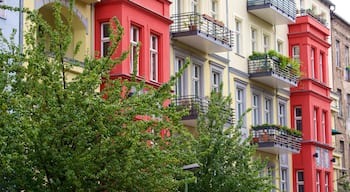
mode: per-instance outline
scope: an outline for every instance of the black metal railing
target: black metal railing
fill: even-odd
[[[297,152],[300,152],[302,137],[300,136],[293,135],[282,129],[281,129],[276,125],[271,125],[269,126],[257,126],[253,128],[252,127],[252,131],[253,143],[258,144],[262,146],[265,146],[262,144],[272,144],[275,146],[289,150]]]
[[[282,66],[280,61],[278,59],[274,59],[269,56],[263,56],[265,57],[261,57],[253,59],[249,59],[248,62],[248,72],[249,74],[260,73],[265,73],[267,72],[272,73],[282,78],[292,82],[296,84],[298,81],[299,76],[296,70],[289,66]]]
[[[249,7],[257,6],[267,6],[265,5],[273,6],[274,8],[282,13],[286,14],[286,15],[294,20],[295,20],[296,14],[296,5],[294,1],[292,0],[248,0],[247,5],[249,10]]]
[[[306,15],[310,16],[316,20],[323,25],[327,27],[328,24],[326,19],[321,16],[322,15],[318,15],[311,9],[299,9],[301,10],[297,10],[297,14],[300,16],[306,16]]]
[[[233,46],[233,42],[234,35],[233,31],[226,27],[225,26],[223,22],[214,19],[208,15],[191,12],[189,13],[183,13],[174,15],[170,18],[174,21],[170,28],[171,33],[175,33],[191,31],[200,31],[200,32],[212,37],[219,41],[220,41],[230,46]]]
[[[189,114],[182,118],[185,119],[197,119],[199,116],[199,114],[204,113],[204,114],[208,112],[209,106],[210,101],[209,100],[205,98],[201,98],[194,96],[182,96],[178,98],[177,98],[172,101],[174,104],[180,108],[184,108],[189,110]],[[229,116],[227,122],[227,123],[232,124],[234,123],[234,109],[233,109],[228,106],[224,109],[225,111],[228,110],[229,112]]]

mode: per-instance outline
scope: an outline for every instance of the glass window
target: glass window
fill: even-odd
[[[277,44],[277,52],[281,54],[283,53],[283,42],[282,41],[278,41]]]
[[[198,0],[191,0],[191,11],[195,13],[198,13],[199,9],[198,11]]]
[[[296,130],[301,131],[302,131],[302,111],[301,107],[295,107],[294,110],[295,118],[294,116],[295,121],[295,125],[294,125]]]
[[[345,66],[344,65],[345,69],[345,80],[350,81],[350,73],[349,66],[350,68],[349,63],[349,47],[347,46],[345,46],[344,54]]]
[[[299,172],[298,170],[296,174],[297,178],[297,192],[304,192],[304,172],[302,170],[299,170]]]
[[[264,34],[263,37],[263,48],[265,53],[267,53],[269,51],[270,47],[270,37],[268,35]]]
[[[264,102],[264,114],[265,122],[263,123],[272,123],[272,99],[270,98],[265,97]]]
[[[323,73],[323,53],[320,53],[319,60],[319,78],[321,82],[324,82]]]
[[[107,56],[109,47],[110,47],[110,25],[107,21],[106,23],[102,23],[101,26],[101,55],[102,57]]]
[[[211,0],[211,10],[210,11],[212,18],[216,19],[217,17],[217,0]]]
[[[186,96],[184,95],[185,91],[185,77],[183,73],[180,78],[178,78],[175,88],[175,91],[176,95],[181,96]],[[185,60],[183,58],[177,57],[175,59],[175,72],[179,72],[182,67],[184,66]]]
[[[4,9],[0,9],[0,18],[2,18],[6,19],[6,10]],[[1,0],[3,1],[0,1],[0,5],[5,5],[5,0]]]
[[[193,70],[192,73],[192,78],[193,86],[192,84],[193,88],[192,86],[194,96],[199,97],[201,97],[202,96],[201,91],[201,75],[202,71],[201,66],[202,65],[194,64],[192,70]]]
[[[329,173],[325,173],[325,192],[329,192]]]
[[[219,90],[219,88],[221,80],[221,75],[220,73],[216,71],[212,71],[212,90],[216,92],[220,91]]]
[[[292,49],[292,58],[299,63],[300,63],[300,50],[299,46],[293,46]]]
[[[347,94],[347,104],[346,109],[347,115],[347,119],[350,119],[350,94]]]
[[[282,168],[281,171],[281,192],[287,192],[288,190],[288,169],[284,168]]]
[[[326,133],[326,112],[322,111],[321,123],[322,133],[322,140],[325,142],[327,142]]]
[[[338,67],[340,67],[340,44],[339,40],[336,40],[335,50],[336,48],[335,53],[336,51],[335,55],[336,65]]]
[[[318,109],[314,108],[313,113],[313,124],[314,136],[314,140],[317,141],[318,141],[318,137],[317,124],[317,110]]]
[[[255,51],[257,51],[257,30],[253,28],[251,30],[251,45],[252,53]]]
[[[311,64],[311,72],[312,78],[315,78],[315,49],[313,48],[311,48],[311,55],[310,59],[312,60],[310,60]]]
[[[279,102],[278,107],[278,121],[279,125],[286,126],[286,107],[285,103],[283,103]]]
[[[150,72],[151,80],[154,81],[158,81],[158,47],[158,37],[154,35],[151,35],[150,40],[150,54],[151,74]]]
[[[253,94],[252,97],[252,124],[253,126],[261,124],[260,123],[260,96],[255,94]]]
[[[241,54],[241,24],[242,24],[240,20],[236,19],[235,22],[235,29],[236,29],[235,33],[236,37],[235,36],[236,42],[236,52],[237,54]]]
[[[137,55],[137,47],[139,40],[140,31],[138,27],[134,26],[131,26],[130,33],[130,42],[131,46],[130,55],[130,73],[133,73],[136,69],[136,74],[139,74],[139,57]],[[136,68],[135,70],[134,67],[134,62],[136,66]]]
[[[320,172],[318,171],[316,171],[316,192],[320,192]]]
[[[341,89],[337,89],[337,93],[339,98],[338,103],[339,110],[338,115],[340,117],[344,116],[343,115],[342,109],[343,111],[342,106],[342,93]]]

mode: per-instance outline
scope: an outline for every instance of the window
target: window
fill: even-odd
[[[336,40],[335,50],[336,48],[335,52],[337,53],[335,53],[336,67],[340,67],[340,44],[339,40]]]
[[[199,12],[198,11],[198,0],[191,0],[191,11],[195,13]]]
[[[172,2],[172,6],[173,8],[172,12],[175,16],[175,14],[179,14],[180,12],[180,0],[173,0]]]
[[[318,171],[316,171],[316,192],[320,192],[320,172]]]
[[[325,175],[325,192],[329,192],[329,173],[326,172]]]
[[[184,95],[185,91],[185,77],[183,73],[180,78],[178,78],[175,88],[175,93],[179,96],[186,96]],[[179,72],[182,67],[184,66],[185,60],[183,58],[177,57],[175,59],[175,72]]]
[[[278,124],[282,126],[286,126],[286,104],[281,102],[279,102],[278,105]]]
[[[253,28],[251,30],[251,45],[252,53],[257,50],[257,30]]]
[[[299,131],[302,131],[302,111],[301,107],[295,107],[294,110],[295,117],[294,115],[295,123],[295,129]]]
[[[193,86],[192,84],[193,88],[192,86],[194,96],[199,97],[201,97],[202,96],[201,91],[202,90],[201,85],[201,79],[202,69],[201,65],[195,64],[194,63],[192,70],[192,80]]]
[[[277,52],[281,54],[283,53],[283,42],[281,41],[277,41]]]
[[[4,18],[5,20],[6,16],[6,10],[4,9],[0,9],[0,18]],[[0,4],[0,5],[5,4],[5,0],[1,0],[3,1],[0,0]]]
[[[260,96],[256,94],[253,94],[252,97],[252,124],[253,126],[261,124],[260,123]]]
[[[346,109],[347,115],[347,119],[350,119],[350,94],[347,94],[347,102],[346,106],[347,104]]]
[[[311,58],[310,56],[311,62],[311,71],[312,75],[311,73],[313,80],[315,77],[315,49],[313,48],[311,48]]]
[[[287,186],[288,182],[288,169],[284,168],[282,168],[281,171],[281,192],[287,192],[288,190],[288,184]]]
[[[110,24],[108,23],[102,23],[101,26],[101,55],[102,57],[107,56],[109,47],[110,47]]]
[[[237,54],[241,54],[241,24],[242,24],[240,20],[236,19],[235,22],[235,26],[236,30],[235,32],[236,38],[235,36],[236,40],[236,52]]]
[[[321,82],[324,82],[323,73],[323,53],[320,53],[319,60],[319,78]]]
[[[304,192],[304,172],[301,170],[300,170],[296,172],[297,186],[297,192]]]
[[[313,126],[314,136],[314,140],[317,141],[318,139],[317,123],[317,110],[318,109],[314,108],[313,113]]]
[[[211,17],[215,19],[217,18],[217,0],[211,0],[211,7],[210,14],[211,12]]]
[[[272,99],[270,98],[265,97],[264,102],[264,114],[265,122],[263,123],[272,123]]]
[[[139,40],[140,31],[138,27],[134,26],[131,26],[130,33],[130,42],[131,46],[130,55],[130,73],[133,73],[134,71],[135,70],[136,72],[136,74],[139,74],[139,68],[138,70],[139,64],[139,56],[138,58],[137,53],[138,55],[137,50],[138,52],[137,48]],[[134,63],[136,66],[136,70],[135,68],[134,70]]]
[[[326,121],[325,123],[326,119],[325,120],[326,116],[326,112],[322,111],[321,124],[322,138],[321,138],[323,142],[324,140],[325,144],[327,140],[326,135]]]
[[[300,50],[299,46],[293,46],[292,49],[292,58],[299,63],[300,63]]]
[[[338,115],[338,117],[342,117],[343,115],[342,109],[343,111],[342,106],[342,93],[341,89],[337,89],[337,93],[339,98],[338,103],[339,110]]]
[[[345,51],[344,55],[345,63],[345,80],[350,81],[350,73],[349,66],[350,68],[349,63],[349,47],[347,46],[345,46]]]
[[[346,163],[345,158],[345,144],[343,140],[340,140],[339,143],[340,144],[339,147],[339,153],[343,154],[342,155],[342,167],[345,168],[345,161]]]
[[[269,46],[270,42],[270,39],[268,35],[264,34],[263,37],[263,48],[265,53],[267,53],[268,52],[270,48],[269,49],[270,45]]]
[[[213,91],[218,92],[219,90],[219,88],[221,80],[221,75],[220,73],[216,71],[212,71],[212,84],[211,86]]]
[[[241,88],[237,88],[236,91],[236,104],[237,116],[237,120],[243,115],[244,111],[244,107],[243,103],[244,104],[243,100],[244,96],[244,90]]]
[[[158,81],[158,47],[158,37],[154,35],[151,35],[150,40],[150,54],[151,74],[150,72],[151,80],[154,81]]]

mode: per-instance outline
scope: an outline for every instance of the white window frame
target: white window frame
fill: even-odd
[[[325,174],[325,192],[329,192],[329,174],[327,171]]]
[[[251,47],[252,53],[256,51],[257,51],[257,30],[255,28],[251,28]]]
[[[202,97],[202,65],[194,63],[192,67],[192,88],[193,92],[192,92],[194,96],[199,98]]]
[[[277,43],[277,52],[281,54],[283,54],[283,42],[280,40],[278,40]]]
[[[294,45],[292,48],[292,58],[299,63],[300,63],[300,47],[298,45]]]
[[[175,94],[176,94],[181,97],[184,96],[185,96],[186,90],[185,90],[186,88],[185,73],[178,78],[176,85],[175,83]],[[185,59],[181,57],[175,56],[175,73],[179,72],[179,70],[183,67],[185,63]]]
[[[279,101],[278,104],[278,124],[282,126],[286,126],[287,124],[286,104],[285,102]]]
[[[316,192],[320,192],[320,171],[317,170],[316,173]]]
[[[133,73],[133,68],[134,58],[136,53],[134,52],[137,50],[136,48],[140,40],[140,28],[137,27],[133,25],[130,28],[130,43],[131,47],[130,54],[130,73]],[[138,59],[137,64],[136,74],[139,75],[139,70],[140,56],[139,58],[138,56],[137,61]],[[134,38],[135,36],[135,40]],[[137,34],[134,34],[135,33]]]
[[[198,13],[199,12],[198,7],[199,9],[198,4],[199,6],[198,0],[191,0],[191,12]]]
[[[312,75],[311,73],[313,79],[315,79],[315,48],[311,48],[311,54],[310,58],[311,66],[311,71]]]
[[[109,47],[110,40],[110,36],[109,31],[107,32],[107,36],[105,36],[105,30],[104,26],[108,26],[107,31],[110,27],[110,23],[108,22],[103,22],[105,23],[101,23],[101,48],[100,53],[101,57],[103,57],[107,55],[108,53],[108,50],[107,52],[106,54],[104,50],[105,48],[104,44],[107,43],[108,43],[108,44],[107,51]]]
[[[317,128],[318,130],[317,117],[317,110],[319,109],[315,108],[313,110],[313,123],[314,137],[314,141],[318,141],[319,137],[318,139],[318,132]]]
[[[6,19],[6,10],[4,9],[0,9],[0,19]],[[6,5],[6,0],[2,0],[4,1],[0,2],[0,5]]]
[[[347,94],[347,101],[346,105],[347,119],[350,120],[350,94]]]
[[[252,96],[252,125],[255,126],[261,124],[261,115],[260,110],[261,106],[260,101],[261,103],[260,98],[261,98],[260,95],[253,93]]]
[[[217,0],[211,0],[210,4],[211,3],[210,7],[211,5],[210,11],[211,17],[215,19],[217,18],[217,10],[218,12],[217,7],[218,9],[217,4]]]
[[[305,192],[304,179],[304,172],[303,170],[300,170],[296,171],[296,184],[297,192]],[[299,173],[302,173],[303,177],[302,179],[304,180],[299,180]],[[302,186],[303,190],[301,191],[299,190],[299,186]]]
[[[158,53],[159,47],[159,40],[158,36],[154,35],[151,35],[150,38],[150,80],[153,81],[158,82],[159,80],[158,74],[159,72],[159,51]]]
[[[288,189],[288,169],[286,168],[281,168],[281,192],[286,192],[290,191]]]
[[[294,128],[299,131],[302,131],[302,108],[300,106],[296,106],[295,108],[294,106]],[[297,113],[297,110],[300,110],[300,117]],[[301,126],[299,129],[298,124],[299,120],[300,122],[300,126]]]
[[[342,117],[343,116],[343,112],[342,109],[343,111],[342,106],[343,106],[342,101],[342,96],[343,98],[342,94],[342,90],[340,89],[338,89],[337,92],[339,98],[338,101],[338,109],[339,107],[338,117]]]
[[[336,48],[335,53],[336,51],[335,56],[336,67],[340,67],[340,41],[338,40],[336,40],[335,50]]]
[[[271,124],[273,121],[273,99],[270,97],[264,97],[264,123]],[[268,102],[268,106],[267,104]]]
[[[263,49],[266,54],[270,49],[270,36],[267,34],[263,34]]]
[[[241,44],[242,40],[241,29],[242,31],[242,21],[236,18],[235,21],[235,31],[236,47],[236,53],[240,55],[242,50]]]
[[[327,143],[325,142],[327,141],[326,134],[326,112],[324,111],[322,111],[321,118],[321,124],[322,138],[321,138],[323,142]]]
[[[324,57],[323,59],[324,54],[321,52],[319,56],[319,76],[320,82],[324,82],[323,67],[323,61]]]
[[[219,87],[222,80],[221,73],[218,71],[215,70],[211,71],[211,78],[212,76],[211,81],[212,79],[211,84],[211,90],[217,92],[219,92]]]

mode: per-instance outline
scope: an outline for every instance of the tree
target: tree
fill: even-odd
[[[43,20],[37,12],[6,7],[0,7],[15,11],[25,11],[28,15],[26,24],[28,28],[25,38],[25,47],[22,54],[19,49],[11,40],[7,40],[0,36],[0,43],[7,48],[0,50],[0,91],[0,191],[148,191],[174,191],[192,176],[191,174],[182,170],[182,166],[194,162],[190,143],[192,138],[180,122],[183,112],[178,112],[175,106],[165,104],[172,98],[171,87],[175,81],[175,77],[158,89],[148,86],[143,82],[137,82],[135,77],[130,80],[110,79],[109,72],[111,67],[122,62],[129,52],[124,52],[117,58],[112,57],[123,35],[123,30],[116,18],[111,23],[111,45],[108,56],[103,58],[85,57],[83,71],[68,83],[66,74],[75,64],[64,61],[64,57],[72,38],[71,27],[73,3],[70,4],[70,13],[67,26],[61,16],[61,4],[57,1],[53,7],[55,25],[51,26]],[[129,95],[134,89],[136,93],[148,90],[142,94]],[[105,89],[96,91],[102,83]],[[79,52],[79,46],[76,46],[75,53]]]
[[[230,106],[231,98],[223,96],[221,90],[218,92],[212,92],[207,113],[201,114],[198,126],[198,137],[194,146],[195,153],[200,163],[200,169],[194,173],[197,178],[197,184],[189,184],[189,191],[196,191],[200,192],[204,191],[219,192],[261,192],[270,191],[273,187],[271,184],[271,178],[267,177],[262,177],[260,174],[265,166],[263,161],[253,156],[255,152],[255,146],[250,143],[251,138],[246,139],[242,139],[240,129],[242,126],[242,120],[241,118],[236,126],[229,126],[225,125],[229,117],[230,110],[228,110],[228,106]]]

